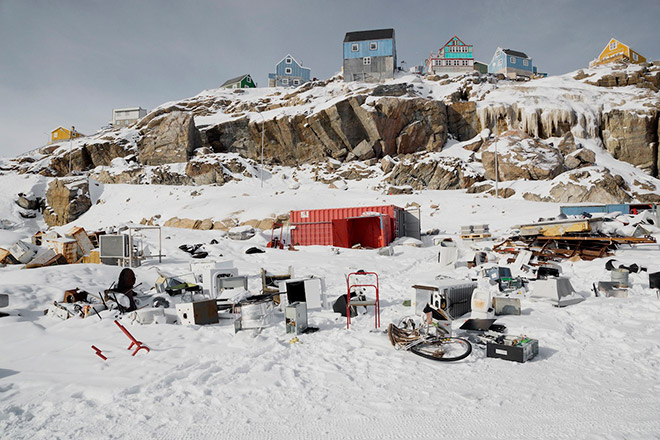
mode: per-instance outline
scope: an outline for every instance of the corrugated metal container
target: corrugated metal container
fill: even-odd
[[[398,218],[397,213],[404,210],[393,205],[378,206],[323,209],[290,211],[291,241],[293,245],[334,245],[333,234],[333,221],[360,218],[366,213],[383,214],[383,247],[399,236],[398,231]]]

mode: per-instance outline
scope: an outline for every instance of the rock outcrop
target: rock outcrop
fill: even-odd
[[[602,137],[605,148],[611,153],[614,158],[630,163],[642,169],[652,175],[657,176],[658,152],[658,111],[654,109],[646,112],[638,112],[614,109],[603,114],[602,123]]]
[[[501,135],[487,141],[481,148],[481,156],[487,179],[495,180],[496,176],[495,167],[495,158],[497,149],[498,167],[497,176],[500,181],[521,180],[550,180],[565,171],[564,161],[559,149],[538,139],[532,138],[520,130],[512,130],[501,134]]]
[[[46,205],[43,212],[44,220],[48,226],[60,226],[74,221],[87,211],[91,206],[91,202],[89,194],[89,186],[87,178],[77,178],[73,179],[55,179],[49,183],[46,195]]]
[[[174,111],[153,117],[148,116],[142,119],[138,125],[145,133],[138,143],[138,159],[140,163],[148,165],[158,165],[181,162],[186,162],[191,155],[194,149],[201,145],[200,134],[194,123],[194,118],[191,113],[179,111]]]
[[[396,186],[409,186],[416,190],[425,189],[441,190],[464,189],[470,187],[475,183],[483,180],[483,176],[476,173],[468,164],[457,158],[441,158],[437,160],[403,161],[394,166],[393,170],[386,180],[387,183]]]

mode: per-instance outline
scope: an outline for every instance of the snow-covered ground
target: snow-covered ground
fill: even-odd
[[[163,228],[164,261],[150,260],[135,270],[140,287],[150,288],[158,276],[156,268],[173,273],[187,273],[191,257],[177,248],[182,244],[204,243],[211,260],[233,260],[240,273],[249,275],[249,288],[256,293],[261,288],[260,267],[279,274],[294,266],[296,275],[311,274],[325,278],[330,302],[346,291],[345,274],[362,268],[380,274],[383,328],[373,332],[373,311],[354,319],[349,331],[343,318],[329,310],[309,312],[309,322],[321,331],[300,336],[297,344],[285,333],[283,312],[276,311],[274,324],[257,335],[245,331],[235,334],[232,325],[184,326],[177,324],[140,325],[122,321],[133,334],[152,349],[130,357],[129,341],[114,324],[111,311],[84,319],[59,320],[42,314],[52,301],[61,299],[65,290],[78,287],[97,294],[116,280],[121,268],[102,265],[73,265],[24,270],[17,266],[0,267],[0,293],[10,294],[9,317],[0,318],[0,439],[106,438],[259,439],[484,438],[660,438],[660,301],[649,287],[647,273],[633,274],[629,299],[597,298],[590,293],[592,282],[610,279],[603,260],[562,263],[562,268],[578,292],[589,297],[582,303],[561,309],[525,297],[522,315],[500,317],[510,334],[524,334],[540,341],[540,354],[530,362],[519,364],[486,357],[484,350],[476,346],[470,357],[457,363],[434,362],[392,348],[384,331],[388,323],[410,313],[401,303],[410,297],[412,285],[442,274],[464,279],[468,269],[442,270],[437,263],[438,248],[429,243],[424,247],[395,246],[394,256],[380,256],[377,251],[310,246],[293,251],[269,249],[263,254],[244,254],[248,246],[265,246],[269,231],[244,242],[229,240],[222,232]],[[373,190],[375,180],[349,181],[345,190],[331,189],[298,171],[295,186],[291,169],[268,174],[262,189],[257,178],[215,187],[101,185],[93,188],[95,205],[74,224],[92,230],[159,215],[162,222],[170,217],[260,219],[294,209],[389,204],[420,204],[423,230],[440,229],[440,234],[456,238],[461,225],[489,223],[495,237],[504,236],[512,226],[559,214],[558,204],[496,199],[457,191],[422,191],[409,195],[388,196]],[[11,190],[0,193],[0,217],[14,223],[14,229],[0,230],[0,247],[6,247],[44,226],[40,219],[23,222],[12,203],[16,192],[42,193],[46,184],[43,176],[0,175],[0,185]],[[617,261],[644,265],[652,272],[660,270],[660,250],[657,244],[617,251]],[[109,359],[104,363],[89,346],[98,346]],[[146,233],[144,239],[157,246],[155,234]],[[461,243],[462,253],[470,250],[471,243]]]

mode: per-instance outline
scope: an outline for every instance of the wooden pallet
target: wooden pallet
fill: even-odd
[[[490,233],[483,233],[481,234],[470,234],[460,235],[461,240],[481,240],[488,239],[492,237]]]

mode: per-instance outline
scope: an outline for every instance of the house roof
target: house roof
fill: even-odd
[[[388,29],[384,29],[363,31],[359,31],[349,32],[345,34],[344,42],[350,42],[370,40],[390,39],[394,38],[394,31],[393,27]]]
[[[311,73],[311,68],[301,66],[303,65],[297,61],[292,55],[288,54],[275,64],[276,66],[280,64],[281,62],[287,58],[290,58],[302,69],[310,70]]]
[[[239,82],[244,78],[250,74],[244,74],[237,77],[233,78],[232,78],[224,82],[220,87],[224,87],[224,86],[238,82]]]
[[[462,44],[466,46],[471,46],[469,45],[468,45],[456,35],[455,35],[447,41],[447,42],[443,47],[447,46],[448,45],[455,39],[456,39],[462,43]]]
[[[508,55],[523,58],[529,58],[525,53],[509,49],[502,49],[502,51]]]

